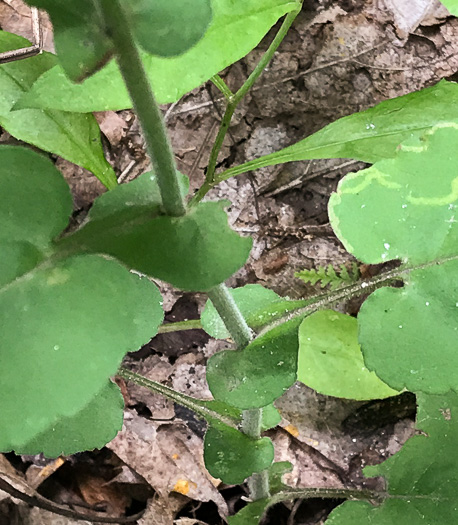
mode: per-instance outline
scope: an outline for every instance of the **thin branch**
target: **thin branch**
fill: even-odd
[[[124,517],[104,517],[93,514],[82,513],[71,509],[67,507],[54,502],[44,497],[36,491],[28,487],[33,495],[26,494],[16,488],[0,476],[0,489],[14,497],[32,506],[46,510],[62,516],[77,520],[84,520],[96,523],[111,523],[116,524],[133,523],[140,519],[144,513],[144,510],[132,516]]]

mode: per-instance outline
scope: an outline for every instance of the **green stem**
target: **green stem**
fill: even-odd
[[[215,75],[210,79],[215,86],[221,91],[225,98],[229,101],[234,97],[234,95],[222,78],[218,75]]]
[[[233,102],[229,102],[227,106],[216,138],[211,151],[207,169],[205,181],[191,200],[189,206],[194,206],[199,203],[206,194],[212,189],[215,184],[215,174],[217,159],[232,119],[237,104]]]
[[[191,410],[210,423],[216,421],[224,424],[238,430],[237,421],[227,416],[221,414],[210,408],[212,402],[196,399],[176,391],[158,382],[150,380],[125,368],[120,368],[117,373],[118,376],[133,382],[138,385],[145,387],[154,392],[160,394],[174,402]]]
[[[251,330],[248,326],[245,320],[228,289],[224,283],[223,283],[213,288],[208,292],[208,296],[212,302],[214,306],[221,318],[235,343],[238,348],[242,348],[248,345],[253,338],[253,334]]]
[[[417,265],[402,265],[399,267],[365,281],[361,281],[338,289],[325,294],[321,294],[306,300],[308,304],[289,310],[285,314],[275,318],[271,323],[267,324],[257,333],[257,338],[276,327],[296,317],[310,315],[315,312],[329,307],[338,302],[345,301],[357,296],[364,294],[369,294],[396,281],[398,281],[412,272],[443,264],[453,260],[457,260],[458,256],[453,255],[440,259]]]
[[[202,324],[200,319],[193,320],[189,320],[169,323],[164,324],[160,326],[158,332],[159,334],[170,333],[180,331],[199,329],[202,329]]]
[[[253,334],[233,298],[224,284],[221,284],[209,291],[208,295],[238,348],[242,348],[248,345],[253,338]],[[252,409],[242,411],[242,418],[241,431],[254,439],[260,439],[261,433],[262,409]],[[248,480],[248,486],[251,500],[255,501],[269,496],[269,480],[267,471],[253,474]]]
[[[251,88],[262,73],[270,61],[289,30],[292,24],[302,8],[302,3],[300,3],[296,9],[287,14],[277,34],[267,50],[251,74],[235,95],[235,99],[238,104]]]
[[[228,102],[220,127],[219,131],[211,152],[207,169],[205,182],[191,200],[189,205],[193,206],[200,202],[203,198],[219,181],[219,177],[215,178],[215,174],[217,159],[232,119],[232,117],[238,105],[260,76],[272,58],[301,9],[302,3],[297,8],[286,16],[279,30],[274,39],[249,77],[235,94],[230,91],[221,79],[212,78],[212,80],[223,93]]]
[[[174,157],[160,110],[157,104],[139,54],[133,39],[129,21],[123,10],[120,0],[98,0],[108,34],[114,44],[117,61],[124,80],[143,130],[147,147],[157,178],[161,194],[164,211],[167,215],[176,216],[181,216],[185,214],[186,210],[180,191]]]
[[[255,473],[248,479],[247,483],[250,495],[250,499],[254,501],[266,498],[270,496],[269,478],[268,471],[265,470],[259,473]],[[242,419],[241,430],[247,435],[255,439],[261,438],[262,409],[250,409],[242,411]]]
[[[369,500],[373,500],[377,502],[381,502],[386,498],[387,493],[366,489],[350,488],[352,489],[342,488],[329,489],[325,488],[308,488],[306,489],[293,489],[280,492],[274,495],[269,502],[269,506],[270,506],[283,501],[288,501],[296,499],[308,499],[312,498],[333,499]]]

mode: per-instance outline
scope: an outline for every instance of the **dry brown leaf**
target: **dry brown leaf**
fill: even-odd
[[[183,492],[182,487],[186,486],[188,498],[204,502],[213,501],[217,506],[221,515],[226,516],[228,511],[226,503],[215,486],[203,463],[203,444],[202,439],[195,435],[184,424],[158,424],[152,421],[145,420],[134,412],[127,412],[123,429],[108,446],[112,450],[130,467],[141,475],[165,501],[173,491]]]

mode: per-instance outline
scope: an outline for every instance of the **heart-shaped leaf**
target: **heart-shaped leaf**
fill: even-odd
[[[322,394],[337,397],[358,400],[380,399],[400,394],[390,388],[365,367],[357,336],[358,327],[356,318],[330,310],[323,310],[309,316],[300,324],[299,332],[298,380]]]
[[[34,455],[42,452],[46,457],[57,457],[61,455],[70,455],[82,451],[90,450],[96,448],[101,448],[115,437],[117,433],[122,427],[124,402],[119,387],[110,381],[90,402],[73,416],[61,418],[54,424],[21,448],[16,448],[15,452],[19,454]]]
[[[254,473],[263,471],[271,465],[274,458],[274,449],[271,440],[267,438],[253,439],[239,431],[230,427],[222,425],[210,425],[206,433],[204,443],[204,455],[205,465],[211,475],[228,484],[240,484]]]
[[[376,263],[399,258],[407,262],[414,269],[406,273],[404,289],[379,289],[366,300],[358,316],[360,327],[360,341],[367,366],[392,388],[431,393],[443,393],[458,387],[458,356],[456,350],[456,340],[458,331],[458,229],[456,215],[458,192],[456,169],[458,158],[458,124],[439,124],[422,138],[402,145],[395,159],[382,161],[368,169],[345,177],[330,200],[329,212],[333,228],[348,250],[366,263]]]
[[[142,53],[143,62],[157,99],[162,104],[177,101],[186,93],[197,87],[225,68],[243,57],[257,45],[272,26],[283,15],[298,8],[301,3],[296,0],[219,0],[211,0],[213,15],[211,23],[204,37],[193,47],[182,55],[172,58],[162,58]],[[52,108],[70,111],[86,112],[123,109],[133,107],[116,63],[112,61],[101,71],[92,76],[80,85],[75,85],[67,79],[61,67],[57,67],[43,75],[28,94],[24,96],[18,107]]]
[[[259,337],[242,350],[226,350],[213,355],[207,363],[207,380],[213,396],[217,399],[242,409],[260,408],[269,404],[282,395],[294,382],[296,378],[298,343],[298,328],[300,321],[295,319],[279,326]]]
[[[366,475],[373,476],[385,476],[387,480],[387,492],[385,502],[378,507],[366,502],[346,502],[331,513],[325,525],[353,525],[357,524],[388,525],[399,523],[408,523],[412,525],[440,525],[455,523],[458,501],[457,493],[458,485],[458,465],[456,451],[456,443],[458,439],[458,400],[456,392],[443,396],[418,395],[418,409],[417,426],[421,433],[410,439],[399,452],[380,465],[363,469]]]
[[[17,138],[44,150],[58,155],[89,170],[108,188],[116,186],[117,180],[113,170],[104,157],[100,136],[100,131],[94,116],[89,114],[80,114],[63,111],[32,109],[12,110],[14,105],[23,94],[28,91],[37,78],[56,64],[56,57],[44,51],[41,55],[22,60],[0,65],[0,90],[2,94],[0,101],[0,125],[12,135]],[[21,37],[0,30],[0,52],[28,46],[29,42]]]
[[[132,24],[135,37],[140,46],[149,53],[164,57],[170,57],[182,54],[196,44],[203,36],[212,18],[211,0],[126,0],[126,8],[131,9]]]
[[[81,0],[77,2],[57,0],[26,0],[28,4],[47,11],[53,24],[55,47],[61,64],[65,72],[72,81],[81,81],[92,74],[104,65],[112,54],[112,43],[103,30],[104,24],[96,7],[93,0]]]

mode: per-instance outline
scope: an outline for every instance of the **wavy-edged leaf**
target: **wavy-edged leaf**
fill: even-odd
[[[352,254],[367,263],[376,263],[399,258],[418,268],[406,275],[404,289],[379,289],[366,300],[359,314],[360,340],[367,367],[394,389],[442,393],[458,387],[458,356],[456,350],[458,327],[458,229],[457,211],[458,191],[456,172],[458,141],[458,124],[438,125],[422,138],[402,145],[396,158],[380,162],[368,169],[348,176],[340,183],[337,193],[330,198],[329,211],[332,225],[340,239]]]
[[[0,378],[0,412],[3,421],[0,439],[0,450],[22,447],[37,435],[64,416],[72,416],[91,401],[104,386],[108,377],[115,374],[126,352],[135,350],[154,336],[162,319],[161,297],[156,287],[147,280],[132,274],[117,262],[97,255],[83,255],[40,266],[0,289],[0,322],[2,329],[0,336],[1,361]]]
[[[238,430],[222,425],[210,425],[206,433],[204,443],[204,455],[205,465],[210,474],[228,484],[240,484],[254,473],[263,471],[272,464],[274,457],[274,450],[272,442],[269,438],[252,439]]]
[[[246,0],[212,0],[213,19],[205,35],[193,48],[176,58],[162,58],[142,53],[143,62],[158,101],[163,104],[177,101],[186,93],[197,87],[225,68],[243,57],[259,43],[262,38],[281,16],[298,8],[300,3],[296,0]],[[18,107],[50,108],[82,112],[125,109],[133,106],[116,65],[113,60],[101,71],[89,78],[80,85],[72,84],[66,77],[61,67],[56,67],[43,75],[35,84],[31,91],[23,97]]]
[[[102,67],[110,57],[112,53],[112,43],[103,30],[103,22],[93,0],[81,0],[77,2],[57,0],[26,0],[28,4],[47,11],[50,16],[53,26],[55,47],[62,67],[70,79],[74,81],[81,81]]]
[[[300,320],[295,319],[282,324],[256,339],[242,350],[226,350],[213,355],[207,363],[207,379],[211,392],[216,399],[242,409],[261,408],[271,403],[285,392],[294,382],[296,378],[298,343],[298,328]]]
[[[17,138],[44,150],[58,155],[91,171],[106,187],[111,188],[117,184],[115,173],[104,157],[100,136],[100,130],[93,115],[72,113],[64,111],[33,109],[11,110],[16,102],[32,85],[41,74],[47,71],[55,65],[56,61],[55,56],[45,52],[40,55],[23,60],[0,65],[0,90],[2,94],[0,101],[0,125],[12,135]],[[30,45],[28,41],[21,37],[0,30],[0,52],[7,51]]]
[[[168,282],[184,290],[205,291],[224,281],[244,264],[249,254],[252,242],[250,238],[242,238],[229,228],[223,202],[204,202],[181,217],[154,216],[154,212],[142,206],[132,206],[112,215],[87,222],[83,228],[60,243],[61,249],[65,250],[108,254],[123,262],[126,266],[148,275]]]
[[[331,513],[325,525],[350,525],[368,523],[372,525],[391,525],[397,523],[408,523],[412,525],[441,525],[454,523],[456,519],[458,500],[457,492],[458,486],[458,465],[456,451],[456,443],[458,439],[458,400],[456,392],[442,396],[418,395],[418,408],[417,427],[422,433],[411,438],[398,453],[380,465],[365,468],[364,473],[370,476],[384,476],[387,480],[387,493],[385,501],[379,507],[366,502],[346,502]]]
[[[154,336],[163,318],[160,295],[154,284],[131,273],[119,263],[98,255],[83,255],[60,260],[53,251],[52,239],[66,226],[72,208],[70,193],[61,175],[47,158],[26,148],[5,146],[0,149],[0,217],[3,226],[0,232],[1,258],[0,295],[0,410],[1,417],[0,450],[8,450],[21,447],[64,417],[71,417],[89,403],[105,386],[110,375],[114,374],[127,350],[135,350]]]
[[[392,389],[380,380],[375,373],[370,371],[365,367],[357,335],[358,328],[356,318],[330,310],[322,310],[311,315],[302,321],[299,330],[298,380],[322,394],[337,397],[358,400],[382,399],[400,394]]]
[[[131,11],[132,25],[134,36],[139,44],[146,52],[163,57],[170,57],[182,54],[196,44],[203,36],[212,18],[211,0],[138,0],[132,1],[128,0],[124,3]]]
[[[458,122],[458,84],[443,80],[435,86],[385,101],[367,110],[341,118],[308,137],[282,150],[229,169],[223,173],[223,181],[233,176],[264,167],[300,160],[332,158],[350,158],[372,163],[387,158],[393,157],[399,144],[412,136],[418,136],[442,122]]]
[[[63,417],[21,448],[16,448],[15,453],[20,454],[34,455],[42,452],[47,457],[57,457],[61,455],[70,455],[82,451],[100,449],[115,437],[118,431],[122,429],[124,400],[120,390],[116,384],[109,382],[89,403],[74,415],[69,417]]]

